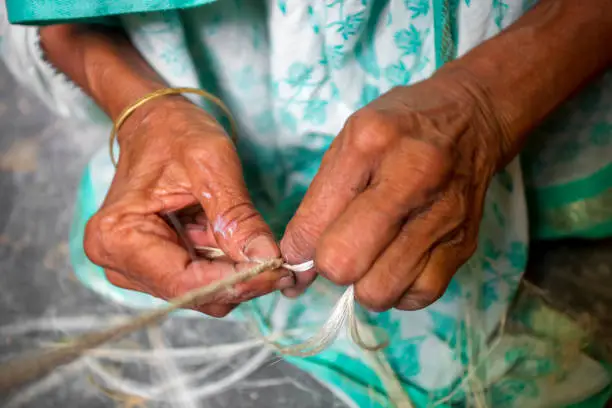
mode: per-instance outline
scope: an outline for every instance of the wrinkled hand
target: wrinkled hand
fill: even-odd
[[[270,230],[252,204],[243,181],[241,166],[233,145],[221,127],[211,116],[181,97],[164,97],[143,106],[126,122],[119,135],[121,151],[117,171],[103,206],[87,225],[85,237],[85,250],[91,261],[104,267],[110,283],[124,288],[145,292],[164,299],[171,298],[235,272],[237,268],[253,267],[252,261],[278,257],[280,253]],[[210,304],[198,307],[200,311],[215,316],[224,316],[239,302],[293,284],[293,277],[279,280],[283,275],[281,271],[265,273],[250,281],[236,286],[235,290]],[[204,210],[187,228],[187,236],[194,244],[221,248],[231,259],[194,262],[178,234],[164,219],[165,215],[199,203]]]
[[[314,258],[316,271],[339,285],[355,284],[356,299],[364,306],[377,312],[395,307],[404,310],[420,309],[432,303],[442,295],[456,271],[475,251],[485,194],[491,178],[502,162],[504,138],[500,123],[487,109],[485,94],[468,82],[439,75],[413,86],[394,89],[354,114],[331,146],[299,209],[289,225],[281,244],[282,253],[291,264]],[[287,296],[298,296],[316,276],[315,270],[298,275],[298,286],[284,291]]]

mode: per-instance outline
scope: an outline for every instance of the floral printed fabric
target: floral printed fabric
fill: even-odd
[[[239,151],[245,167],[245,177],[256,204],[279,237],[301,200],[330,143],[352,113],[394,86],[407,85],[427,78],[450,57],[461,54],[503,29],[534,4],[532,0],[220,0],[188,10],[168,3],[160,11],[132,14],[110,9],[84,17],[103,17],[115,14],[141,53],[172,86],[201,87],[218,95],[228,104],[240,127]],[[468,404],[480,395],[496,407],[528,407],[561,406],[581,401],[603,389],[610,381],[602,366],[580,353],[569,365],[558,352],[559,336],[499,335],[496,331],[517,291],[527,261],[528,228],[523,177],[518,159],[494,179],[487,196],[478,252],[456,275],[443,298],[425,310],[409,313],[394,311],[373,315],[363,312],[370,323],[385,332],[391,343],[383,353],[417,406]],[[135,307],[149,307],[160,302],[149,297],[115,288],[106,281],[102,271],[86,259],[81,245],[85,222],[100,206],[114,171],[104,148],[87,167],[79,194],[70,249],[77,274],[85,285],[116,301]],[[361,352],[343,336],[328,350],[315,358],[290,360],[311,373],[359,406],[390,406],[382,386]],[[295,302],[273,294],[249,304],[263,331],[323,324],[338,295],[339,288],[321,281]],[[517,315],[523,329],[533,328],[533,309],[525,308]],[[597,142],[608,147],[604,125],[597,124]],[[70,103],[74,94],[60,91],[54,98]],[[39,87],[54,81],[54,77],[39,83]],[[54,19],[70,19],[65,12]]]

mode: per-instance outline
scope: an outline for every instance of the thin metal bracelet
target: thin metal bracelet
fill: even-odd
[[[142,97],[124,109],[113,124],[109,142],[109,152],[112,163],[116,168],[117,162],[114,152],[114,145],[119,129],[128,118],[135,110],[148,102],[161,96],[183,94],[187,93],[196,94],[212,102],[220,108],[225,114],[230,122],[231,130],[231,138],[236,143],[237,127],[235,121],[228,107],[217,97],[204,90],[193,88],[164,88],[148,94]]]

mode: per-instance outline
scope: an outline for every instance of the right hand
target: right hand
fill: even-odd
[[[103,267],[110,282],[119,287],[148,293],[160,298],[169,299],[233,273],[238,269],[251,267],[255,261],[279,257],[280,252],[269,228],[252,204],[242,177],[242,168],[233,144],[219,124],[208,114],[182,97],[163,97],[149,102],[137,110],[126,122],[119,133],[120,155],[116,173],[104,203],[87,225],[84,246],[88,257],[95,263]],[[198,306],[197,310],[216,317],[224,316],[242,301],[294,285],[290,272],[269,271],[249,281],[237,285],[234,289],[205,305]],[[192,259],[176,231],[164,221],[162,216],[199,203],[204,211],[196,223],[187,227],[188,236],[194,244],[221,248],[229,259],[212,261]]]

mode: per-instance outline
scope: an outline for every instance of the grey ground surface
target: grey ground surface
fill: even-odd
[[[44,329],[44,323],[73,332],[61,318],[81,316],[81,322],[71,321],[82,329],[101,321],[106,316],[125,314],[129,312],[101,299],[84,288],[72,278],[68,257],[68,235],[75,192],[83,166],[93,151],[106,141],[107,134],[80,128],[55,118],[29,94],[19,88],[0,65],[0,360],[30,348],[43,341],[59,340],[61,336]],[[531,279],[549,291],[549,296],[554,303],[598,318],[603,336],[610,336],[612,325],[612,247],[610,242],[563,242],[534,245],[531,252]],[[202,400],[197,407],[342,407],[341,403],[309,376],[270,355],[263,367],[225,392]],[[0,406],[47,407],[88,407],[139,406],[136,401],[119,402],[109,397],[93,385],[81,367],[73,366],[37,384],[0,397]],[[175,345],[212,344],[239,338],[242,329],[223,322],[207,321],[204,325],[200,322],[171,320],[162,327],[165,339]],[[150,372],[140,367],[131,367],[133,378],[147,380],[156,375],[155,367]],[[232,367],[241,367],[252,354],[245,353],[229,362]],[[142,333],[136,340],[151,341],[154,333]],[[168,371],[161,361],[161,372]],[[227,374],[222,370],[215,375]]]
[[[124,314],[130,312],[105,301],[79,284],[72,276],[68,259],[68,236],[75,193],[83,167],[93,151],[106,142],[107,134],[94,130],[79,128],[53,116],[38,102],[37,98],[19,87],[0,63],[0,361],[20,351],[29,349],[41,342],[61,339],[61,335],[42,330],[27,331],[27,323],[35,319],[72,332],[60,318],[80,316],[82,321],[71,322],[84,329],[108,316]],[[260,369],[228,390],[205,400],[196,406],[205,408],[222,407],[343,407],[333,395],[305,373],[270,355]],[[45,407],[106,407],[123,406],[92,385],[85,372],[77,368],[49,378],[36,386],[16,391],[11,396],[0,396],[0,406]],[[194,323],[192,319],[184,321],[175,319],[164,324],[163,331],[166,340],[174,345],[216,344],[226,341],[236,341],[244,336],[244,329],[224,322],[210,321]],[[245,363],[246,359],[253,356],[254,352],[241,354],[209,379],[218,379]],[[132,378],[146,380],[155,375],[137,367],[132,367],[136,372]]]

